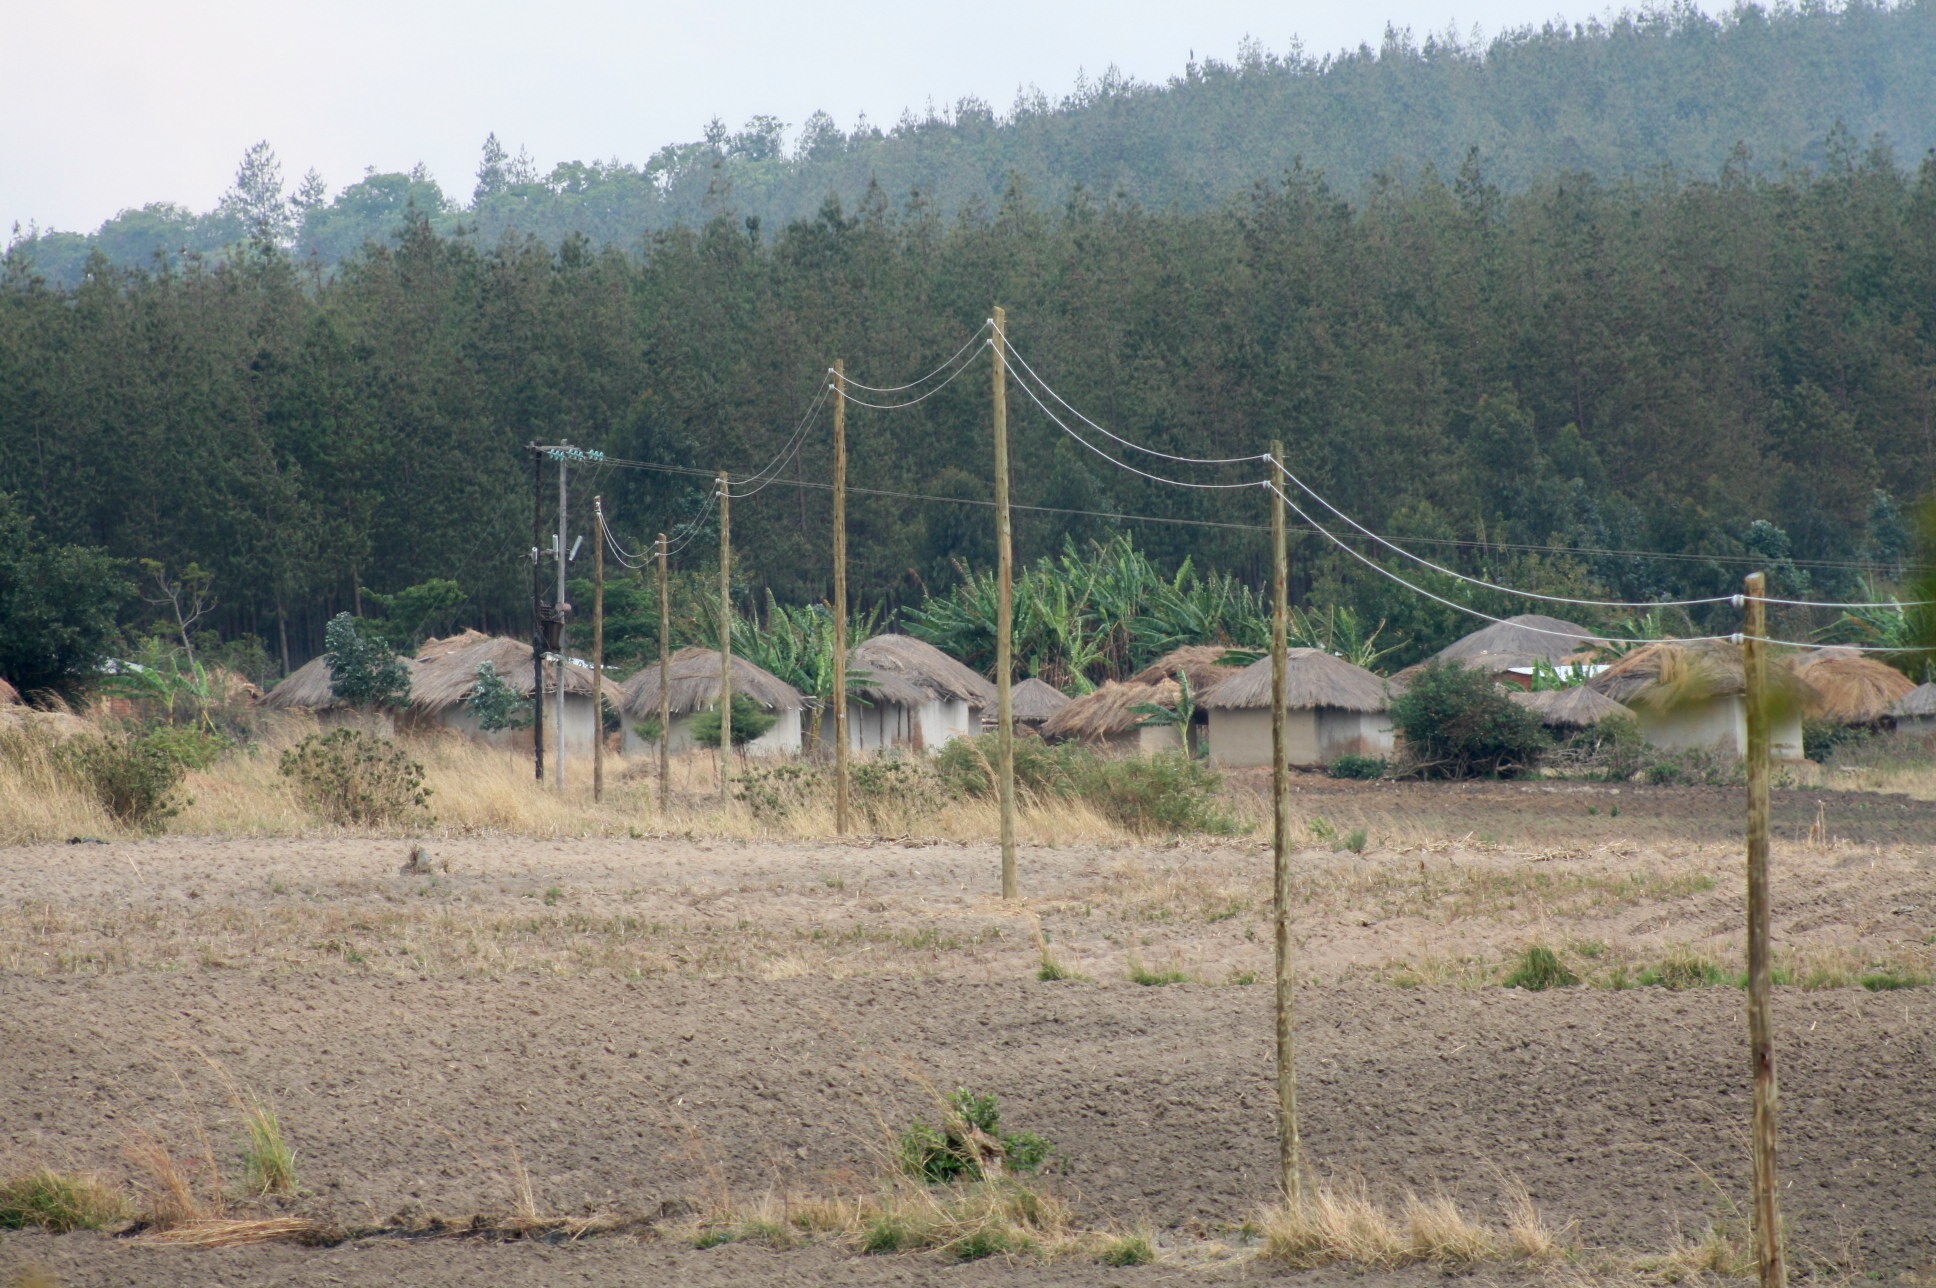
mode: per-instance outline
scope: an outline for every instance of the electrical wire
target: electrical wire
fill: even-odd
[[[850,404],[885,411],[897,410],[913,406],[940,392],[974,364],[964,363],[956,368],[948,377],[939,384],[910,399],[891,404],[877,403],[857,398],[843,391],[842,397]],[[992,343],[984,340],[984,345]]]
[[[881,394],[899,393],[918,387],[955,363],[988,330],[994,325],[991,317],[983,323],[955,353],[932,371],[907,384],[883,387],[866,384],[842,373],[836,373],[832,367],[828,369],[829,375],[835,375],[845,385]]]
[[[764,467],[739,481],[740,486],[752,485],[744,492],[728,490],[729,498],[754,494],[791,461],[801,448],[822,404],[833,387],[825,383],[800,419],[780,452]]]
[[[1252,462],[1269,459],[1268,454],[1223,458],[1197,458],[1172,454],[1139,444],[1114,433],[1091,419],[1059,395],[1014,346],[1003,331],[996,334],[1003,340],[1006,353],[1057,402],[1085,424],[1123,446],[1161,459],[1185,464],[1220,465]]]
[[[1029,383],[1018,375],[1015,382],[1029,397],[1045,415],[1068,435],[1103,459],[1120,468],[1150,481],[1181,488],[1203,490],[1230,490],[1257,487],[1257,480],[1232,483],[1205,483],[1176,480],[1144,471],[1112,456],[1072,429],[1036,395]]]

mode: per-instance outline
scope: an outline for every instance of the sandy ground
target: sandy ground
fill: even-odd
[[[1178,1260],[1132,1271],[1073,1262],[1009,1265],[737,1245],[700,1251],[669,1237],[610,1236],[562,1246],[374,1238],[316,1250],[281,1245],[199,1253],[95,1235],[4,1235],[0,1276],[41,1266],[61,1284],[1042,1283],[1250,1281],[1271,1272],[1218,1249],[1269,1195],[1273,1165],[1267,851],[1253,843],[1023,850],[1023,908],[995,900],[993,846],[466,838],[431,842],[432,874],[399,874],[406,843],[362,838],[47,846],[0,850],[0,1171],[47,1163],[123,1177],[137,1131],[234,1170],[237,1088],[273,1104],[297,1153],[301,1210],[343,1225],[396,1226],[510,1210],[521,1173],[548,1214],[676,1214],[724,1200],[866,1188],[907,1120],[933,1113],[933,1089],[964,1085],[999,1095],[1007,1121],[1053,1140],[1052,1183],[1092,1228],[1151,1227]],[[1585,1253],[1659,1251],[1744,1204],[1748,1080],[1739,989],[1604,986],[1675,955],[1738,963],[1741,860],[1728,835],[1739,794],[1701,789],[1307,786],[1299,815],[1368,834],[1362,855],[1319,842],[1299,855],[1299,1063],[1305,1143],[1316,1170],[1389,1199],[1443,1189],[1483,1220],[1520,1184]],[[1819,1274],[1909,1280],[1936,1274],[1936,997],[1928,987],[1875,993],[1852,984],[1864,969],[1927,973],[1936,950],[1936,805],[1817,793],[1783,798],[1777,811],[1777,960],[1827,986],[1777,991],[1784,1203],[1797,1263]],[[1596,986],[1531,993],[1498,986],[1512,956],[1532,941],[1552,944]],[[1042,942],[1079,979],[1036,980]],[[1131,962],[1189,980],[1156,988],[1130,981]],[[1802,844],[1821,800],[1834,842]]]

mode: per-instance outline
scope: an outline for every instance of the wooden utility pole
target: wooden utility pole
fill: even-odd
[[[731,752],[732,647],[731,640],[732,612],[730,590],[731,553],[730,538],[730,487],[728,473],[722,470],[718,479],[720,514],[720,556],[719,560],[721,684],[718,709],[720,717],[719,772],[719,789],[722,805],[730,800],[728,770]]]
[[[533,462],[534,506],[531,555],[533,570],[532,589],[533,625],[532,648],[533,674],[533,716],[534,768],[536,780],[541,786],[544,780],[544,680],[542,661],[545,650],[545,634],[542,601],[541,543],[543,538],[542,523],[542,454],[534,440],[529,446]]]
[[[1271,643],[1273,781],[1273,912],[1275,975],[1275,1045],[1279,1126],[1280,1187],[1286,1205],[1294,1210],[1302,1207],[1300,1142],[1297,1117],[1290,928],[1290,827],[1287,728],[1288,543],[1285,500],[1276,477],[1269,478],[1272,501],[1271,524],[1273,572],[1272,636]],[[1281,441],[1272,442],[1272,471],[1284,456]]]
[[[834,458],[833,483],[833,668],[832,695],[836,777],[836,834],[845,836],[849,827],[850,793],[846,698],[847,632],[846,458],[844,360],[836,359],[833,368],[833,436]]]
[[[1765,576],[1757,572],[1745,577],[1742,645],[1746,710],[1747,836],[1747,919],[1748,1015],[1752,1079],[1752,1151],[1755,1242],[1760,1288],[1785,1288],[1785,1271],[1778,1211],[1775,1114],[1777,1093],[1770,1010],[1769,774],[1770,734],[1765,645]]]
[[[669,802],[669,616],[668,539],[663,531],[658,537],[659,643],[659,719],[660,735],[658,741],[658,800],[661,815],[667,810]]]
[[[569,648],[566,637],[567,613],[567,477],[568,469],[565,454],[561,451],[558,457],[557,591],[554,608],[559,624],[558,654],[556,665],[556,710],[554,716],[555,736],[554,757],[556,789],[562,793],[565,787],[564,764],[565,760],[566,656]],[[561,446],[569,447],[569,440],[561,440]]]
[[[1009,468],[1007,443],[1005,311],[999,305],[993,309],[993,374],[992,379],[998,574],[997,655],[998,724],[997,728],[1002,898],[1009,901],[1017,898],[1012,702],[1012,552],[1009,499]]]
[[[595,497],[593,640],[592,647],[593,724],[594,728],[593,761],[593,794],[595,802],[602,800],[604,747],[602,674],[603,670],[603,602],[604,598],[603,553],[606,537],[601,495]]]

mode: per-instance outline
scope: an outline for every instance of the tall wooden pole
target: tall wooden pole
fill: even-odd
[[[1005,311],[999,306],[993,309],[993,422],[997,524],[998,591],[996,684],[998,693],[998,785],[1000,812],[1001,885],[1004,900],[1017,899],[1012,702],[1012,557],[1007,436],[1005,339]]]
[[[728,771],[732,745],[732,678],[731,673],[732,651],[731,635],[732,617],[731,590],[730,487],[728,474],[723,470],[719,475],[720,535],[719,580],[720,600],[721,683],[718,709],[720,714],[719,789],[722,805],[730,800]]]
[[[1747,914],[1748,1016],[1752,1078],[1752,1148],[1755,1242],[1761,1288],[1785,1288],[1785,1268],[1780,1233],[1776,1169],[1776,1085],[1770,1009],[1769,773],[1770,736],[1765,647],[1765,576],[1754,572],[1745,578],[1743,636],[1748,804],[1747,839]]]
[[[1300,1142],[1297,1117],[1290,928],[1290,826],[1287,730],[1288,549],[1285,501],[1276,478],[1270,477],[1273,588],[1271,657],[1273,776],[1273,916],[1275,972],[1275,1051],[1278,1094],[1280,1186],[1286,1204],[1294,1210],[1302,1206]],[[1283,461],[1282,443],[1272,442],[1272,462]]]
[[[543,494],[542,489],[542,454],[534,441],[530,446],[533,463],[534,507],[531,557],[533,566],[532,594],[533,618],[532,652],[533,670],[533,716],[534,768],[536,780],[541,786],[544,780],[544,678],[542,661],[545,650],[545,635],[542,602],[542,568],[541,559]]]
[[[568,468],[565,456],[561,453],[558,459],[557,583],[555,609],[559,619],[559,638],[556,668],[556,693],[554,763],[555,786],[561,793],[565,786],[565,720],[568,641],[566,637],[567,613],[567,482]]]
[[[836,359],[833,368],[834,403],[833,418],[834,467],[833,476],[833,556],[834,560],[833,621],[833,668],[832,695],[836,777],[836,828],[838,836],[848,833],[850,804],[848,725],[846,690],[848,609],[847,598],[846,465],[844,360]]]
[[[593,727],[593,796],[595,802],[602,800],[604,747],[602,674],[603,670],[603,612],[604,594],[603,555],[606,535],[601,496],[595,496],[593,639],[592,647]]]
[[[662,816],[669,806],[669,616],[668,539],[664,532],[658,538],[659,642],[659,718],[660,736],[658,740],[658,796],[659,807]]]

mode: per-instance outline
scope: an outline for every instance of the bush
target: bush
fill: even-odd
[[[1417,674],[1405,691],[1392,703],[1391,720],[1404,742],[1412,772],[1431,777],[1508,776],[1531,768],[1551,743],[1536,715],[1512,702],[1483,672],[1455,665],[1432,664]]]
[[[1355,754],[1346,754],[1336,758],[1327,768],[1328,775],[1334,779],[1357,780],[1375,780],[1383,777],[1389,765],[1386,758]]]
[[[229,739],[199,728],[179,726],[158,726],[142,734],[142,741],[184,769],[205,770],[234,745]]]
[[[732,725],[732,741],[735,748],[740,748],[761,736],[774,726],[778,717],[768,712],[746,695],[734,692],[731,701]],[[716,703],[714,708],[701,713],[694,718],[690,726],[692,738],[699,746],[716,749],[720,743],[720,716]]]
[[[1834,721],[1810,717],[1803,721],[1803,744],[1805,758],[1818,763],[1826,763],[1841,747],[1859,748],[1877,735],[1868,727],[1847,725]]]
[[[983,1180],[990,1172],[1035,1173],[1048,1158],[1052,1146],[1046,1139],[1028,1132],[1008,1133],[1001,1131],[998,1105],[993,1096],[977,1095],[962,1087],[948,1097],[949,1116],[940,1128],[918,1121],[901,1137],[900,1164],[909,1175],[930,1184]]]
[[[1073,743],[1050,745],[1035,739],[1016,739],[1014,760],[1017,791],[1043,799],[1083,800],[1124,830],[1144,835],[1172,835],[1194,833],[1230,834],[1238,829],[1235,820],[1217,806],[1217,792],[1222,780],[1216,771],[1177,752],[1150,757],[1102,755]],[[996,795],[994,735],[950,740],[934,758],[935,771],[944,790],[957,797],[991,799]]]
[[[1523,952],[1515,968],[1503,981],[1505,987],[1534,991],[1573,986],[1579,983],[1579,977],[1567,968],[1550,948],[1542,945],[1534,945]]]
[[[180,754],[175,735],[185,731],[159,730],[145,735],[125,737],[88,736],[73,739],[63,746],[60,753],[65,770],[98,801],[118,823],[158,832],[167,819],[176,815],[189,800],[175,796],[188,764]]]
[[[497,673],[494,663],[485,660],[476,669],[476,683],[465,701],[467,707],[477,717],[479,729],[485,732],[527,728],[533,723],[532,705],[526,701]]]
[[[97,1230],[123,1219],[126,1210],[120,1194],[92,1176],[58,1173],[44,1167],[27,1174],[0,1181],[0,1229],[21,1230],[35,1228],[58,1234],[81,1230]]]
[[[403,662],[373,627],[361,627],[352,615],[343,611],[331,619],[325,626],[325,654],[330,672],[332,694],[349,705],[361,708],[400,707],[409,700],[410,678]]]
[[[309,736],[281,756],[280,774],[293,780],[306,805],[329,821],[344,825],[381,825],[431,821],[426,805],[430,792],[423,784],[424,768],[389,740],[363,731],[346,728]]]

